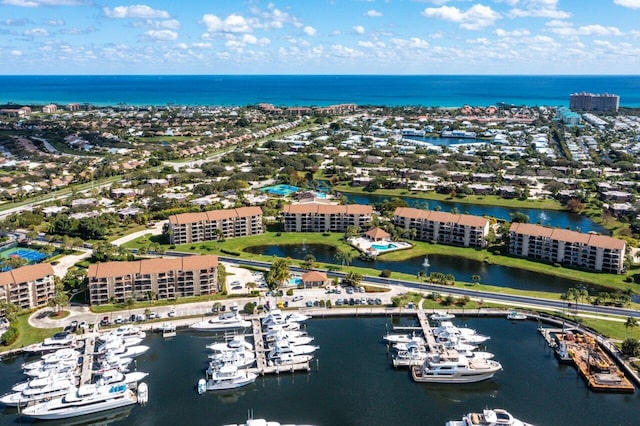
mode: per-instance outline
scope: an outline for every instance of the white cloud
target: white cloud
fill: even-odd
[[[530,35],[530,31],[526,29],[517,30],[509,31],[502,29],[496,29],[494,32],[495,35],[499,37],[519,37],[528,36]]]
[[[425,40],[421,39],[417,37],[412,37],[408,39],[399,39],[395,38],[390,41],[395,45],[402,48],[419,49],[426,49],[430,47],[430,44]]]
[[[149,30],[144,34],[148,37],[155,40],[164,41],[172,41],[178,39],[178,33],[174,31],[168,30]]]
[[[222,21],[218,16],[211,14],[205,14],[202,19],[203,22],[209,32],[238,33],[244,33],[251,32],[252,29],[247,19],[240,15],[233,14],[228,16]]]
[[[112,9],[106,7],[102,9],[106,17],[113,18],[158,18],[163,19],[170,18],[170,14],[168,12],[160,10],[156,10],[146,5],[132,5],[130,6],[118,6]]]
[[[150,19],[140,20],[133,23],[132,24],[133,27],[140,27],[157,28],[164,29],[177,30],[181,28],[181,25],[179,21],[175,19],[162,20],[158,21]]]
[[[583,26],[576,28],[570,23],[565,21],[553,20],[546,24],[547,27],[551,28],[551,32],[564,37],[591,36],[621,36],[624,34],[616,27],[608,26],[604,26],[597,24]]]
[[[12,6],[34,8],[42,6],[74,6],[85,5],[90,4],[85,0],[2,0],[0,3],[3,4]]]
[[[37,37],[46,37],[50,35],[48,31],[46,29],[42,28],[32,28],[34,29],[29,29],[24,31],[24,35],[28,36]]]
[[[579,27],[578,31],[581,35],[585,35],[589,36],[593,35],[602,36],[621,36],[622,32],[616,27],[597,25],[590,25]]]
[[[370,10],[366,11],[364,15],[370,17],[379,17],[383,16],[383,14],[377,10],[372,9]]]
[[[23,52],[19,50],[11,50],[10,54],[13,56],[17,56],[16,57],[24,55],[23,54]]]
[[[501,18],[500,14],[496,12],[487,6],[477,4],[463,12],[456,7],[444,6],[437,8],[426,8],[422,13],[424,17],[439,19],[459,23],[461,28],[471,30],[478,30],[494,24],[496,20]]]
[[[558,0],[526,0],[521,3],[522,8],[514,8],[508,13],[512,17],[538,17],[556,19],[565,19],[571,17],[571,14],[557,9]]]
[[[276,8],[273,3],[269,3],[267,11],[260,12],[259,10],[254,11],[264,20],[260,23],[256,23],[256,27],[259,27],[267,29],[280,29],[284,27],[284,24],[288,23],[297,28],[301,28],[303,25],[298,18]]]
[[[305,26],[303,30],[306,35],[310,36],[314,36],[317,34],[317,30],[314,27],[310,26]]]
[[[359,25],[355,26],[354,25],[353,30],[358,34],[364,34],[365,32],[365,28],[363,26]]]
[[[640,9],[640,0],[614,0],[614,3],[620,6],[635,9]]]
[[[351,58],[353,59],[364,56],[362,52],[356,49],[342,45],[336,44],[335,45],[331,45],[330,52],[333,55],[338,57]]]

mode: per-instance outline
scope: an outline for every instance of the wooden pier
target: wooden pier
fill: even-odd
[[[418,321],[419,319],[420,326],[423,332],[425,340],[430,350],[434,350],[437,346],[434,334],[430,324],[426,313],[420,308],[417,313]]]
[[[95,340],[98,335],[95,333],[88,333],[81,338],[84,340],[82,356],[83,361],[81,365],[79,366],[80,370],[79,375],[80,377],[79,384],[83,385],[91,383],[92,378],[93,374],[93,361],[95,344]]]

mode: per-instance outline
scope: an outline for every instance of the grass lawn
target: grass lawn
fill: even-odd
[[[9,350],[18,348],[43,341],[45,338],[50,337],[57,332],[62,331],[62,328],[46,329],[33,328],[28,323],[28,319],[31,313],[18,316],[15,320],[19,331],[18,339],[10,346],[0,346],[0,350]]]
[[[367,192],[361,187],[353,187],[345,185],[332,186],[332,190],[344,193],[401,197],[407,197],[430,200],[443,201],[481,205],[485,205],[515,208],[523,208],[553,210],[565,210],[563,206],[556,201],[551,199],[539,200],[529,200],[507,199],[492,195],[486,195],[480,196],[472,195],[459,198],[457,197],[453,198],[448,194],[439,194],[435,192],[426,192],[412,191],[404,189],[379,189],[373,192]]]

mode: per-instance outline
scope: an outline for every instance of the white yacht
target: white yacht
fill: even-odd
[[[209,391],[233,389],[254,383],[258,375],[245,369],[238,369],[236,366],[226,365],[212,371],[208,378],[205,388]]]
[[[75,371],[78,366],[79,358],[59,362],[54,364],[44,364],[39,368],[35,368],[24,370],[24,373],[31,378],[42,378],[58,374],[71,372]]]
[[[304,354],[282,353],[277,353],[271,358],[269,358],[268,363],[270,365],[289,366],[299,364],[303,364],[308,362],[312,360],[314,356],[310,354]]]
[[[235,424],[223,425],[226,426],[314,426],[312,425],[306,425],[292,424],[286,423],[288,424],[282,424],[276,421],[270,421],[263,419],[248,419],[245,423],[239,424]]]
[[[53,419],[62,419],[90,414],[135,404],[138,400],[137,393],[133,390],[124,382],[106,385],[92,384],[84,385],[65,395],[48,401],[24,408],[22,414],[33,418],[46,420]]]
[[[11,392],[0,397],[0,402],[9,406],[23,406],[29,403],[40,401],[46,398],[52,398],[64,395],[75,388],[75,384],[73,378],[61,378],[39,379],[29,381],[28,386],[20,391]]]
[[[70,362],[77,362],[80,355],[79,352],[71,348],[65,348],[43,355],[40,360],[30,362],[22,365],[22,370],[41,369],[52,368],[59,363]]]
[[[238,312],[228,312],[220,315],[219,316],[190,325],[191,329],[199,331],[211,331],[235,329],[243,328],[247,328],[251,326],[251,322],[243,319]]]
[[[390,333],[384,336],[383,335],[383,340],[388,343],[396,344],[397,343],[408,343],[412,341],[417,337],[420,337],[412,333],[413,334],[394,334]]]
[[[277,324],[296,323],[304,322],[312,317],[302,314],[296,312],[284,313],[278,309],[272,309],[262,320],[262,324],[265,326]]]
[[[104,353],[118,356],[122,358],[134,358],[139,356],[145,353],[150,347],[145,345],[127,346],[121,345],[116,348],[108,350]]]
[[[96,348],[97,352],[102,352],[119,349],[119,348],[124,347],[134,346],[140,344],[144,339],[140,337],[136,337],[132,336],[128,337],[121,337],[112,335],[108,338],[104,339],[103,338]]]
[[[424,338],[417,336],[411,340],[407,342],[403,342],[395,343],[392,345],[395,350],[399,351],[406,350],[413,346],[425,346],[426,342]]]
[[[448,332],[452,334],[457,334],[466,336],[473,335],[477,334],[475,330],[470,328],[460,327],[456,326],[450,321],[441,321],[439,326],[433,329],[434,335],[438,335],[444,332]]]
[[[299,323],[295,322],[285,322],[287,323],[279,324],[268,324],[266,325],[266,329],[267,333],[275,331],[299,331],[301,327]]]
[[[231,340],[223,342],[215,342],[206,346],[206,348],[212,351],[217,352],[221,352],[243,348],[247,350],[253,350],[253,345],[247,341],[243,335],[237,335],[239,336],[234,336]]]
[[[107,354],[98,358],[97,363],[96,362],[97,367],[96,372],[103,372],[112,369],[116,369],[120,371],[125,371],[130,363],[134,360],[128,357],[123,357],[113,354]]]
[[[440,322],[441,321],[447,321],[455,318],[455,314],[444,312],[446,313],[434,313],[429,316],[431,320]]]
[[[292,345],[285,341],[280,341],[275,343],[267,355],[268,360],[272,360],[283,354],[288,353],[294,355],[302,355],[311,354],[316,351],[320,347],[312,345]]]
[[[411,371],[413,380],[417,382],[442,383],[472,383],[486,380],[493,377],[497,371],[502,369],[501,364],[493,360],[481,359],[469,359],[452,350],[448,350],[430,354],[421,366],[412,366]]]
[[[523,422],[513,417],[510,413],[503,409],[484,409],[482,413],[470,413],[463,416],[461,420],[448,421],[444,426],[532,426],[531,424]]]
[[[421,365],[427,357],[428,353],[425,346],[414,343],[412,344],[407,344],[405,349],[399,350],[392,359],[392,363],[394,367],[405,366]]]
[[[54,373],[46,377],[38,378],[32,378],[29,380],[17,383],[12,386],[12,390],[15,392],[20,392],[29,387],[35,387],[44,386],[53,380],[59,380],[68,379],[73,380],[76,376],[71,372],[66,372],[62,373]]]
[[[250,366],[254,363],[256,358],[255,354],[251,351],[242,348],[233,350],[219,352],[209,355],[210,363],[209,370],[210,374],[213,369],[226,365],[231,365],[238,368],[242,368]]]
[[[60,349],[71,348],[77,348],[79,345],[75,335],[65,332],[55,333],[51,338],[46,338],[43,342],[30,345],[23,348],[24,352],[32,353],[56,351]]]
[[[311,343],[314,339],[314,337],[308,336],[302,336],[298,337],[285,337],[279,338],[274,341],[269,343],[268,349],[273,349],[276,345],[285,346],[283,345],[296,346],[307,345]]]
[[[461,333],[456,327],[443,330],[436,334],[434,330],[434,334],[438,343],[444,343],[452,341],[474,345],[482,344],[483,343],[490,339],[491,337],[477,334],[465,333]]]
[[[128,338],[139,338],[144,339],[146,336],[146,334],[140,327],[129,324],[125,324],[118,327],[110,331],[99,336],[98,339],[99,341],[104,342],[108,340],[113,337]]]
[[[271,330],[266,333],[265,338],[266,342],[272,342],[279,338],[299,337],[303,337],[308,336],[307,331],[295,330],[287,330],[277,329],[275,330]]]

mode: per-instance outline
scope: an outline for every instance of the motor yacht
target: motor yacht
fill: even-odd
[[[246,341],[245,337],[241,335],[235,336],[230,340],[223,342],[215,342],[206,346],[206,348],[212,351],[216,352],[220,352],[232,350],[239,349],[243,348],[247,350],[253,350],[253,345]]]
[[[275,365],[284,366],[289,366],[299,364],[303,364],[311,361],[315,357],[310,354],[300,354],[288,353],[277,353],[267,361],[267,364],[271,366]]]
[[[254,383],[258,375],[245,369],[238,369],[236,366],[226,365],[212,371],[208,376],[206,387],[207,391],[211,391],[233,389]]]
[[[470,413],[462,417],[462,420],[458,420],[448,421],[444,426],[532,426],[531,424],[523,422],[513,417],[510,413],[503,409],[484,409],[482,413]]]
[[[434,321],[440,322],[441,321],[448,321],[455,318],[455,315],[451,313],[445,313],[435,313],[431,314],[429,318]]]
[[[55,333],[51,338],[46,338],[43,342],[30,345],[23,348],[23,351],[29,353],[52,352],[60,349],[71,348],[78,348],[80,344],[75,335],[67,332]]]
[[[434,335],[439,335],[445,332],[467,336],[470,335],[475,335],[477,334],[475,330],[470,328],[460,327],[455,326],[451,321],[441,321],[439,326],[433,329]]]
[[[279,341],[275,342],[273,346],[267,355],[267,359],[271,360],[275,359],[279,357],[283,354],[288,353],[294,355],[302,355],[311,354],[316,351],[320,347],[312,345],[292,345],[286,341]]]
[[[273,349],[277,345],[284,346],[282,345],[296,346],[309,345],[314,339],[314,337],[308,336],[301,336],[299,337],[283,337],[279,338],[272,342],[269,342],[268,349]]]
[[[407,343],[412,341],[417,337],[414,333],[410,334],[392,334],[390,333],[384,336],[383,335],[383,340],[388,343],[396,344],[397,343]]]
[[[243,319],[238,312],[227,312],[216,317],[193,324],[189,326],[191,329],[199,331],[212,331],[247,328],[251,326],[251,322]]]
[[[282,424],[276,421],[269,421],[265,419],[247,419],[246,423],[238,424],[230,424],[224,426],[314,426],[312,425],[304,425],[292,424],[286,423],[288,424]]]
[[[76,362],[80,355],[79,352],[71,348],[65,348],[43,355],[40,360],[30,362],[22,365],[22,370],[43,369],[52,368],[59,363],[70,362]]]
[[[270,324],[266,325],[266,329],[267,333],[277,331],[299,331],[301,327],[299,323],[295,322],[285,322],[287,323],[279,324]]]
[[[421,366],[412,366],[411,371],[413,380],[417,382],[440,383],[472,383],[486,380],[493,377],[497,371],[502,369],[501,364],[493,360],[483,359],[470,359],[453,350],[446,350],[446,351],[431,353],[425,360]]]
[[[49,401],[26,407],[22,410],[22,414],[29,417],[46,420],[53,419],[62,419],[90,414],[135,404],[138,400],[136,391],[130,388],[127,383],[122,382],[118,383],[105,385],[93,384],[83,385],[61,397],[55,398]]]
[[[22,390],[8,393],[0,397],[0,402],[9,406],[24,406],[30,403],[37,402],[48,398],[52,398],[64,395],[76,387],[73,378],[53,378],[43,379],[31,380],[26,388]]]
[[[120,371],[125,371],[133,359],[128,357],[124,357],[114,354],[108,353],[104,355],[99,357],[97,361],[97,365],[96,372],[103,372],[107,370],[116,369]]]
[[[29,387],[35,387],[44,386],[53,380],[61,380],[66,379],[73,380],[76,376],[71,372],[65,372],[63,373],[55,373],[50,375],[46,377],[38,378],[32,378],[29,380],[17,383],[12,386],[12,391],[16,392],[20,392]]]
[[[135,326],[130,324],[124,324],[108,332],[101,335],[96,339],[101,342],[105,342],[110,339],[114,337],[125,338],[139,338],[144,339],[146,336],[146,334],[139,326]]]
[[[396,354],[392,357],[392,363],[394,367],[404,366],[421,365],[427,357],[428,353],[425,346],[414,343],[412,344],[407,344],[406,349],[398,350]]]
[[[141,343],[144,339],[140,337],[135,336],[126,337],[122,337],[113,335],[108,338],[101,340],[102,343],[99,343],[96,349],[97,352],[103,352],[111,350],[116,350],[122,347],[128,347],[137,345]]]
[[[262,320],[262,324],[265,326],[277,324],[296,323],[304,322],[312,317],[302,314],[296,312],[284,313],[278,309],[272,309]]]
[[[210,363],[209,370],[210,374],[212,369],[218,368],[224,365],[231,365],[240,368],[251,366],[255,361],[256,357],[253,352],[243,348],[232,350],[219,352],[209,355]]]
[[[468,344],[475,345],[481,344],[485,342],[491,337],[477,334],[460,334],[457,330],[453,329],[449,329],[436,335],[434,333],[437,343],[444,343],[452,341]]]
[[[143,354],[149,349],[149,346],[144,345],[128,346],[121,345],[117,347],[106,351],[104,353],[118,356],[122,358],[134,358]]]
[[[406,350],[413,346],[425,346],[426,342],[424,338],[417,336],[411,340],[407,342],[403,342],[395,343],[391,346],[396,350],[399,351]]]
[[[307,331],[295,330],[287,330],[278,329],[274,330],[271,330],[266,333],[265,338],[266,342],[272,342],[279,338],[300,337],[308,336]]]
[[[53,364],[44,364],[39,368],[35,368],[24,370],[24,373],[31,378],[42,378],[57,374],[72,372],[76,370],[79,365],[81,358],[80,358],[57,362],[58,363]]]

